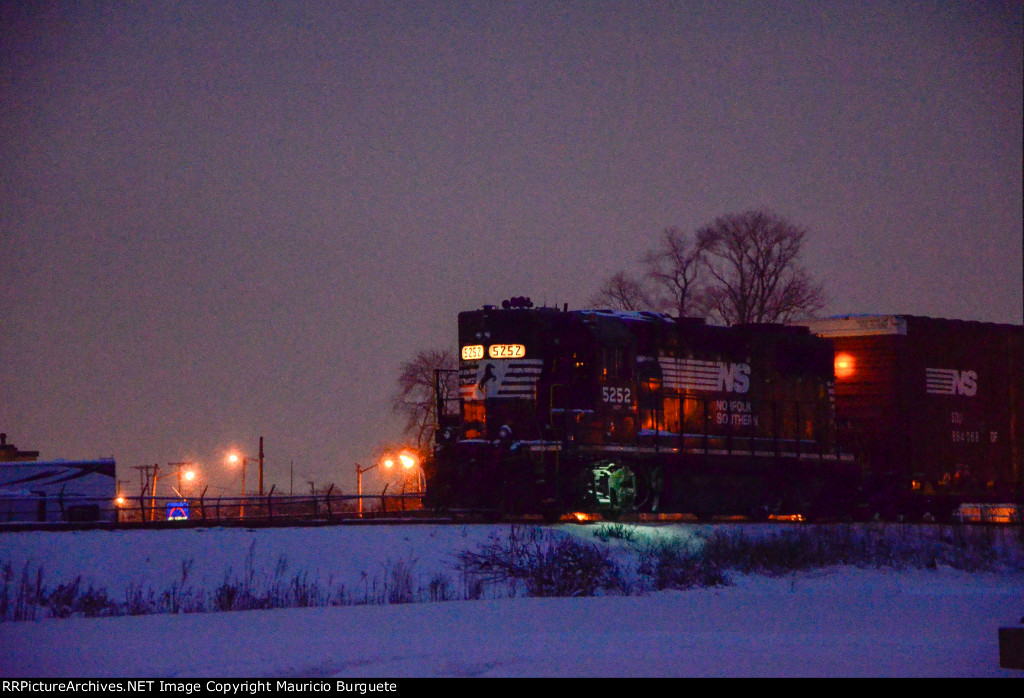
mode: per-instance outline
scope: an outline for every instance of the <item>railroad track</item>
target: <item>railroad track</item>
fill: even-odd
[[[244,517],[202,518],[145,521],[139,520],[60,522],[0,522],[0,533],[8,531],[123,530],[157,530],[219,527],[256,529],[267,528],[339,526],[406,525],[425,524],[436,525],[463,524],[528,524],[533,525],[615,523],[640,525],[676,523],[727,524],[755,523],[751,518],[743,516],[698,517],[692,514],[660,513],[636,513],[607,517],[600,514],[580,512],[565,514],[555,520],[539,515],[504,515],[492,510],[449,510],[441,512],[418,509],[392,512],[340,512],[329,515],[273,516],[248,515]],[[801,515],[770,516],[756,523],[781,524],[804,523],[805,519]],[[1013,521],[983,520],[964,520],[964,524],[1013,525]],[[892,520],[883,523],[924,523],[928,522]],[[822,521],[819,523],[843,523]]]
[[[592,513],[569,513],[553,521],[539,515],[504,515],[490,510],[453,510],[442,512],[412,510],[401,512],[369,512],[361,515],[350,513],[322,516],[270,517],[248,516],[241,518],[135,521],[55,522],[0,522],[0,532],[10,531],[121,530],[159,530],[220,527],[257,529],[266,528],[338,526],[485,524],[528,524],[532,525],[565,524],[590,524],[608,522],[627,524],[690,523],[711,523],[715,524],[750,523],[750,518],[739,516],[721,516],[703,520],[689,514],[654,514],[648,513],[626,514],[612,518]],[[799,516],[769,517],[769,523],[790,523],[803,521]]]

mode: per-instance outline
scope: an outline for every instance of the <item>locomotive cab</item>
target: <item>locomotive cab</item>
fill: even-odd
[[[536,417],[540,380],[545,370],[546,340],[544,329],[546,310],[500,310],[488,307],[483,310],[459,313],[459,339],[460,349],[459,382],[460,407],[465,440],[539,439],[541,427]]]
[[[519,303],[501,308],[491,306],[459,314],[459,393],[461,432],[448,456],[454,475],[448,485],[463,492],[460,499],[510,510],[527,510],[544,501],[547,507],[566,508],[581,490],[597,490],[572,467],[565,467],[565,452],[580,447],[598,447],[608,441],[636,439],[637,387],[635,377],[636,338],[619,323],[598,313],[580,313]],[[593,478],[607,486],[607,471],[595,467]],[[629,479],[618,475],[612,482]]]

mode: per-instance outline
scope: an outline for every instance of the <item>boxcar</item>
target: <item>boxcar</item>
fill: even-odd
[[[1024,385],[1024,326],[901,315],[836,317],[810,323],[811,331],[832,341],[835,347],[836,413],[845,438],[864,466],[869,503],[884,515],[945,516],[964,502],[1022,502],[1022,389]]]

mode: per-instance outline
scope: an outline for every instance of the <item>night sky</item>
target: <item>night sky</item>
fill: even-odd
[[[668,225],[691,231],[721,215],[764,205],[809,230],[806,263],[827,287],[827,314],[898,313],[1017,323],[1022,322],[1022,7],[1020,2],[429,2],[110,2],[0,3],[0,429],[21,449],[39,450],[41,459],[116,457],[121,480],[139,488],[137,465],[197,460],[212,494],[234,494],[240,482],[223,458],[234,447],[255,456],[259,436],[265,436],[267,489],[309,491],[309,481],[355,490],[355,462],[368,465],[377,443],[398,438],[400,422],[389,411],[399,365],[421,349],[455,347],[456,313],[523,294],[538,304],[582,306],[612,272],[635,265]]]

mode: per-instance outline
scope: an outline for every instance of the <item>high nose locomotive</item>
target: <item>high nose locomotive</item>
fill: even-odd
[[[856,464],[838,448],[834,403],[834,359],[831,341],[811,335],[807,328],[772,325],[720,327],[657,313],[536,307],[520,298],[459,314],[458,409],[441,410],[434,454],[427,465],[428,502],[435,506],[553,515],[571,511],[623,512],[634,511],[761,515],[784,509],[792,511],[840,511],[856,487]]]

